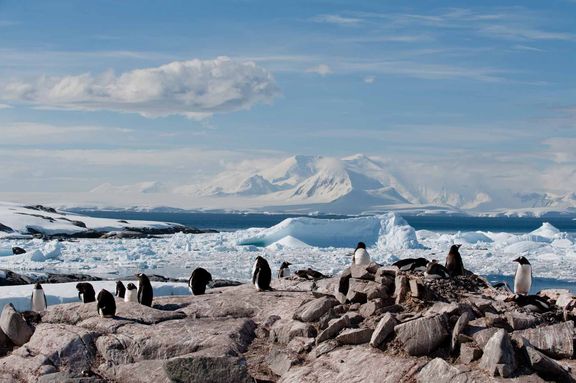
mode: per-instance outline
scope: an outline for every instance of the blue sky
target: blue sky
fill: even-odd
[[[186,184],[204,180],[224,169],[268,163],[295,154],[342,156],[360,153],[446,168],[446,176],[475,166],[500,179],[510,179],[522,188],[568,191],[576,189],[576,74],[576,2],[567,0],[531,1],[435,1],[403,2],[381,1],[4,1],[0,0],[0,152],[6,164],[0,170],[0,192],[86,191],[104,182],[119,184],[154,180]],[[526,175],[546,174],[546,180],[532,181]]]

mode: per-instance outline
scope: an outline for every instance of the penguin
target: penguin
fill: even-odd
[[[271,290],[270,284],[272,275],[271,270],[267,261],[261,256],[257,256],[253,268],[252,281],[258,291]]]
[[[95,292],[94,288],[93,287],[90,283],[86,282],[80,282],[82,283],[77,283],[76,288],[78,291],[78,296],[80,300],[84,303],[88,303],[96,301]]]
[[[366,246],[364,242],[358,242],[358,243],[355,250],[353,255],[352,262],[355,265],[368,265],[370,262],[370,258],[369,254],[366,249]]]
[[[114,318],[116,311],[116,306],[115,297],[108,291],[103,289],[98,293],[97,300],[97,310],[99,315],[104,318]]]
[[[193,295],[203,295],[205,292],[207,284],[212,280],[212,276],[208,271],[203,268],[196,268],[192,273],[188,281],[188,285],[189,289]]]
[[[138,302],[138,296],[137,287],[132,283],[128,283],[124,298],[125,303],[126,302]]]
[[[394,266],[398,267],[401,271],[426,271],[427,266],[429,262],[426,258],[406,258],[408,259],[403,259],[393,263],[393,267]]]
[[[12,247],[12,249],[13,255],[17,255],[26,253],[26,250],[20,247],[16,246]]]
[[[117,281],[116,284],[116,289],[115,296],[120,298],[124,298],[125,296],[126,289],[122,281]]]
[[[514,262],[518,262],[518,266],[516,272],[514,282],[514,293],[517,294],[525,295],[529,294],[532,282],[532,270],[531,265],[527,259],[523,255],[514,260]]]
[[[425,278],[432,279],[436,279],[447,278],[451,277],[447,269],[436,261],[437,260],[431,260],[427,265],[426,270],[424,273]]]
[[[458,249],[463,245],[459,244],[454,244],[456,245],[452,245],[446,258],[445,267],[449,272],[451,277],[458,276],[462,276],[465,274],[464,269],[463,262],[460,254]]]
[[[308,280],[312,279],[313,280],[327,278],[329,277],[317,271],[310,268],[306,268],[308,269],[296,270],[295,275]]]
[[[551,305],[549,302],[547,297],[540,296],[536,295],[518,295],[518,294],[513,297],[514,302],[519,306],[533,312],[542,313],[547,312],[551,310]]]
[[[281,265],[279,270],[278,273],[278,278],[282,278],[290,276],[291,273],[289,267],[292,264],[289,262],[284,261]]]
[[[42,287],[40,283],[36,283],[33,290],[31,297],[31,311],[38,312],[38,313],[46,310],[47,306],[46,296]]]
[[[143,305],[151,307],[153,299],[153,289],[149,279],[145,274],[141,273],[136,275],[139,281],[138,290],[138,302]]]

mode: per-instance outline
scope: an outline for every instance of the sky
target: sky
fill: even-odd
[[[223,170],[265,166],[297,153],[340,157],[361,153],[411,164],[411,169],[434,167],[442,177],[458,182],[459,175],[471,169],[506,188],[563,193],[576,190],[576,1],[562,0],[474,1],[273,1],[269,0],[189,1],[0,1],[0,192],[86,192],[103,183],[121,185],[155,180],[175,185],[205,182]]]

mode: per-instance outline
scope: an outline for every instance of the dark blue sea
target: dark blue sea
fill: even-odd
[[[298,215],[280,214],[265,214],[249,213],[245,214],[227,213],[169,212],[143,212],[121,211],[98,211],[82,210],[81,213],[90,216],[103,218],[147,220],[173,222],[201,229],[213,229],[221,231],[232,231],[256,227],[270,227],[277,224],[287,218],[298,217]],[[478,231],[485,231],[519,233],[527,233],[540,227],[543,222],[548,222],[562,231],[576,233],[576,221],[571,217],[548,217],[544,218],[526,217],[483,217],[461,216],[403,216],[416,230],[424,229],[439,232]],[[349,218],[348,216],[322,215],[313,218],[326,219],[336,219]]]

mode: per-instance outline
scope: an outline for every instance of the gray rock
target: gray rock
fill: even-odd
[[[374,273],[373,273],[367,270],[367,266],[370,266],[368,265],[353,265],[350,267],[351,273],[351,277],[357,279],[362,279],[374,281]]]
[[[393,279],[396,277],[398,268],[394,266],[382,266],[377,269],[375,275],[378,277],[388,277]]]
[[[521,330],[533,327],[537,325],[540,321],[533,315],[516,311],[512,311],[505,314],[506,319],[513,330]]]
[[[374,329],[365,328],[360,329],[345,329],[336,337],[336,341],[341,344],[355,345],[367,343],[369,342],[373,333]]]
[[[435,358],[420,370],[416,378],[416,383],[479,383],[487,381],[485,376],[477,371],[463,371],[456,367],[452,366],[442,359],[440,358]]]
[[[387,295],[386,288],[380,284],[376,282],[365,280],[352,278],[350,281],[349,293],[353,291],[366,295],[367,299],[385,298],[389,297]]]
[[[423,299],[426,297],[426,290],[423,284],[419,281],[415,279],[410,279],[409,284],[411,296],[414,298]]]
[[[164,363],[164,369],[168,377],[173,381],[177,382],[200,383],[252,383],[253,381],[248,372],[247,364],[243,358],[225,356],[219,357],[192,356],[173,359],[169,360]]]
[[[394,303],[399,304],[405,301],[410,291],[408,280],[407,276],[401,275],[397,275],[395,281],[395,287],[394,296],[396,300]]]
[[[419,356],[428,355],[439,347],[449,336],[447,329],[447,319],[445,315],[441,315],[433,318],[422,318],[418,319],[398,325],[394,329],[397,335],[397,339],[401,341],[406,351],[413,356]]]
[[[540,351],[553,358],[560,359],[564,358],[569,359],[573,357],[574,353],[574,324],[570,321],[547,326],[540,327],[533,329],[522,330],[513,332],[513,338],[520,336],[528,340],[530,344]]]
[[[92,375],[88,374],[73,374],[66,372],[58,372],[44,375],[38,378],[37,383],[106,383],[106,381],[97,376]]]
[[[467,325],[470,320],[470,314],[467,312],[463,312],[465,313],[461,314],[456,323],[452,332],[451,341],[451,350],[454,351],[457,349],[459,343],[458,342],[458,337],[462,332]]]
[[[514,349],[508,333],[503,329],[499,329],[489,340],[485,347],[483,349],[483,355],[478,366],[483,370],[487,371],[490,376],[500,376],[504,378],[510,377],[516,369],[516,361],[514,353]]]
[[[460,355],[459,357],[460,363],[469,364],[481,358],[482,354],[482,350],[475,345],[471,343],[463,343],[460,347]]]
[[[325,329],[328,325],[330,320],[334,319],[334,318],[338,317],[332,308],[330,310],[319,319],[318,324],[319,329]]]
[[[4,332],[3,332],[0,327],[0,357],[1,357],[5,355],[10,351],[11,351],[14,345],[13,343]]]
[[[351,303],[355,303],[360,304],[367,302],[367,298],[366,294],[358,291],[353,290],[349,290],[347,295],[346,296],[346,300]]]
[[[344,316],[348,318],[350,325],[350,327],[355,327],[359,325],[360,323],[364,321],[364,317],[360,314],[356,312],[349,312],[344,315]]]
[[[319,358],[319,357],[332,351],[338,347],[340,345],[334,340],[328,340],[330,341],[323,342],[317,345],[317,347],[312,351],[311,356],[314,358]]]
[[[557,362],[541,353],[528,343],[524,343],[524,350],[531,366],[537,373],[542,378],[553,381],[563,383],[572,383],[576,382],[574,375]]]
[[[270,332],[270,338],[273,342],[277,342],[285,345],[289,343],[293,338],[298,337],[314,337],[318,334],[316,330],[311,324],[303,323],[298,321],[290,320],[280,320],[273,325]]]
[[[473,328],[468,327],[465,331],[465,333],[473,338],[473,339],[482,350],[488,342],[491,337],[498,331],[498,328],[485,328],[471,327]]]
[[[367,318],[374,315],[384,304],[382,299],[376,299],[368,302],[364,304],[360,307],[359,312],[363,317]]]
[[[273,373],[280,376],[284,374],[294,365],[298,363],[297,357],[293,354],[285,350],[276,349],[272,349],[266,357],[266,361],[269,368]]]
[[[311,322],[316,321],[322,317],[329,309],[335,306],[339,303],[335,298],[331,297],[324,297],[316,299],[304,304],[297,309],[292,318],[298,320],[305,322]]]
[[[394,332],[394,328],[398,323],[394,317],[390,313],[386,313],[379,322],[375,329],[373,333],[370,341],[370,345],[377,348],[381,347],[386,339]]]
[[[0,328],[13,343],[17,346],[21,346],[28,342],[33,334],[33,330],[16,310],[12,304],[6,304],[4,307],[0,316]]]
[[[297,354],[300,354],[306,352],[310,352],[315,343],[314,338],[300,337],[295,337],[287,344],[287,349],[292,351]]]
[[[333,338],[342,330],[350,325],[349,319],[346,315],[342,317],[337,319],[333,319],[325,330],[320,333],[316,339],[316,344],[319,344],[325,341]]]
[[[460,307],[458,303],[435,302],[423,315],[426,317],[431,317],[443,314],[454,315],[460,313]]]

